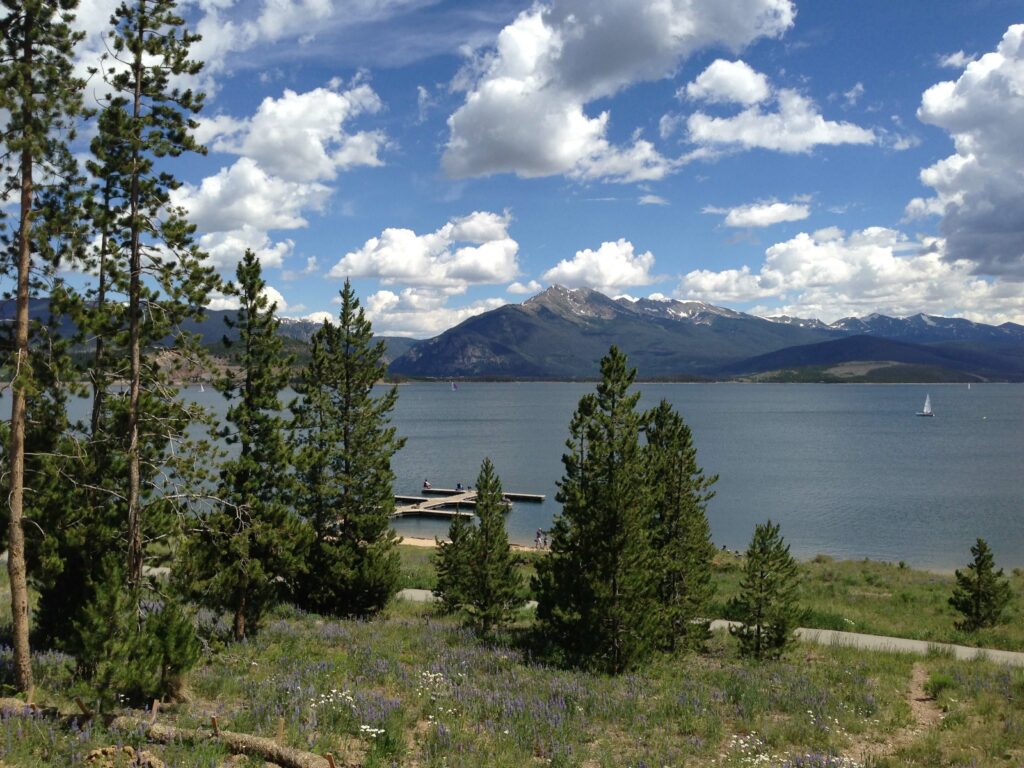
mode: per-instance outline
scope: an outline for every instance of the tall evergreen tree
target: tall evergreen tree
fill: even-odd
[[[238,447],[238,456],[222,463],[219,495],[221,507],[205,517],[187,545],[180,581],[213,609],[232,611],[234,638],[239,641],[255,630],[267,606],[280,596],[281,584],[294,584],[304,552],[304,528],[288,506],[287,485],[290,475],[291,455],[283,433],[285,426],[279,394],[287,385],[293,357],[284,354],[274,304],[269,303],[259,261],[249,249],[237,269],[237,291],[241,303],[235,320],[225,319],[238,333],[237,343],[225,336],[224,340],[234,365],[216,385],[230,404],[226,416],[228,426],[220,435]]]
[[[802,612],[797,604],[799,577],[796,564],[780,533],[780,526],[769,521],[756,526],[751,543],[746,552],[744,576],[740,585],[741,592],[730,607],[730,614],[740,621],[741,625],[730,630],[739,640],[742,654],[759,659],[779,657],[794,641],[794,632]]]
[[[707,502],[715,495],[711,488],[718,476],[706,476],[698,465],[691,430],[666,400],[646,415],[646,484],[650,494],[651,542],[654,552],[654,572],[658,575],[656,615],[658,619],[660,644],[671,650],[680,645],[691,648],[700,647],[709,635],[708,607],[713,594],[712,563],[715,552],[706,512]]]
[[[513,612],[521,603],[522,576],[517,569],[517,561],[510,549],[504,518],[504,500],[501,483],[489,458],[485,457],[476,482],[477,496],[475,511],[479,522],[475,525],[466,523],[463,517],[454,517],[449,530],[450,542],[441,544],[437,557],[438,585],[435,591],[448,609],[464,612],[471,624],[485,634],[508,622]]]
[[[997,625],[1001,620],[1006,607],[1012,596],[1010,585],[1003,577],[1003,569],[996,570],[992,553],[986,541],[979,537],[971,549],[973,560],[967,567],[966,571],[955,570],[956,586],[948,603],[963,615],[963,620],[956,623],[956,628],[970,633],[982,628]]]
[[[81,81],[73,75],[73,49],[80,36],[72,32],[69,23],[78,0],[2,0],[0,59],[0,110],[8,114],[8,123],[4,132],[5,158],[0,190],[4,202],[17,190],[18,223],[12,251],[16,289],[11,422],[7,460],[9,524],[8,563],[11,591],[15,678],[19,689],[30,690],[33,680],[30,660],[28,591],[23,523],[25,510],[26,401],[35,390],[30,359],[29,322],[30,275],[34,258],[53,263],[54,255],[50,247],[54,227],[59,227],[64,217],[39,217],[36,179],[54,180],[51,190],[59,196],[61,186],[77,174],[66,143],[81,105]],[[64,210],[74,215],[72,205]],[[61,209],[51,206],[51,215]]]
[[[65,478],[74,477],[74,485],[64,482],[65,509],[54,509],[40,520],[40,529],[49,532],[41,543],[40,571],[35,581],[39,596],[36,614],[37,629],[47,642],[77,655],[83,648],[75,627],[83,625],[85,611],[95,598],[94,587],[104,581],[103,560],[124,543],[123,499],[126,474],[123,439],[118,429],[125,399],[109,392],[112,382],[128,378],[123,309],[116,297],[127,295],[125,273],[117,268],[120,255],[111,231],[124,212],[125,187],[123,181],[129,166],[128,147],[121,139],[127,117],[123,100],[116,100],[99,111],[96,134],[90,142],[92,157],[85,164],[95,181],[85,199],[85,216],[95,242],[83,256],[83,271],[95,275],[95,284],[84,291],[81,300],[69,303],[69,313],[78,331],[76,344],[93,352],[78,376],[92,386],[92,403],[87,425],[69,424],[79,446],[75,471],[64,471]]]
[[[596,393],[583,396],[570,424],[569,452],[562,457],[565,469],[557,497],[563,509],[555,519],[549,556],[538,564],[534,585],[539,597],[537,613],[540,631],[560,648],[568,660],[616,673],[636,664],[653,646],[650,610],[655,588],[648,536],[643,460],[639,439],[642,418],[635,408],[640,395],[629,391],[637,372],[627,367],[626,356],[613,346],[601,363],[601,379]]]
[[[485,634],[495,627],[505,625],[521,602],[522,577],[517,568],[517,559],[511,551],[505,524],[505,503],[500,479],[495,473],[493,463],[485,457],[476,481],[477,497],[475,509],[478,521],[474,535],[475,569],[476,575],[466,609],[473,623]]]
[[[145,379],[154,376],[155,361],[147,360],[143,349],[171,336],[178,351],[188,340],[178,329],[181,321],[189,317],[200,318],[207,295],[217,281],[192,239],[194,229],[170,200],[170,192],[181,185],[167,169],[167,160],[188,151],[203,152],[191,132],[197,125],[191,116],[202,107],[202,96],[172,85],[172,78],[197,74],[203,65],[189,59],[189,46],[199,38],[186,31],[175,0],[126,0],[114,11],[110,58],[103,65],[103,74],[115,95],[110,106],[124,105],[125,120],[110,127],[109,141],[126,146],[126,172],[120,180],[125,212],[114,225],[126,262],[123,266],[127,284],[127,351],[129,374],[125,432],[127,439],[127,582],[134,592],[141,584],[144,553],[144,437],[148,394],[143,392]],[[154,400],[173,401],[175,392],[165,380],[149,389],[148,395]]]
[[[397,540],[389,521],[394,508],[392,458],[404,443],[389,422],[398,397],[394,386],[375,396],[373,386],[386,376],[385,343],[373,341],[372,328],[348,280],[342,291],[338,325],[326,323],[312,337],[310,364],[302,376],[294,416],[298,489],[294,508],[311,526],[314,540],[308,559],[308,573],[300,593],[305,607],[325,613],[363,616],[378,612],[397,589],[399,570]]]

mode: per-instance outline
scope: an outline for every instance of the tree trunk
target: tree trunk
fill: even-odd
[[[236,607],[233,620],[233,637],[236,642],[243,640],[245,638],[246,624],[246,602],[244,592],[239,603]]]
[[[10,579],[15,680],[18,689],[28,692],[33,686],[29,639],[29,611],[23,522],[24,510],[25,437],[26,425],[26,385],[31,376],[29,353],[29,275],[31,263],[31,215],[33,203],[33,154],[27,145],[21,152],[21,179],[18,245],[17,299],[15,329],[15,366],[12,394],[11,429],[9,453],[10,457],[9,530],[8,570]],[[27,18],[23,60],[27,72],[32,65],[32,19]],[[31,106],[26,102],[22,109],[25,126],[31,125]]]
[[[133,65],[135,91],[133,105],[133,130],[139,133],[133,137],[133,161],[130,198],[130,228],[129,335],[130,381],[128,416],[129,460],[128,517],[128,584],[134,590],[141,585],[143,560],[141,521],[141,480],[139,430],[139,419],[141,376],[141,273],[139,197],[140,191],[139,168],[142,132],[140,125],[142,102],[142,55],[140,38]],[[144,23],[139,24],[139,37],[143,35]]]
[[[105,344],[104,333],[105,329],[101,328],[97,334],[94,358],[93,385],[93,399],[91,419],[91,435],[94,441],[98,438],[102,423],[102,415],[108,380],[106,376],[104,350]],[[106,291],[106,261],[109,239],[110,182],[104,190],[103,226],[101,234],[99,267],[98,272],[97,313],[102,324],[103,313],[106,309],[105,297]]]

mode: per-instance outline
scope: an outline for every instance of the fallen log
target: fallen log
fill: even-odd
[[[308,752],[281,745],[272,739],[218,729],[216,733],[210,728],[186,729],[154,723],[127,716],[114,717],[108,726],[113,729],[138,733],[148,740],[160,743],[207,741],[220,742],[232,752],[262,759],[286,768],[331,768],[327,758]]]
[[[258,758],[285,768],[333,768],[337,765],[332,756],[322,757],[316,754],[284,746],[272,739],[241,733],[211,728],[184,729],[127,716],[117,716],[103,721],[109,728],[139,734],[145,739],[159,743],[212,741],[222,744],[234,753]],[[87,715],[62,715],[56,708],[41,708],[13,698],[0,698],[0,714],[7,716],[37,716],[57,719],[66,724],[87,719]]]

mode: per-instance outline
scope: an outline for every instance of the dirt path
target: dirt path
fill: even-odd
[[[933,698],[926,692],[925,687],[928,680],[928,671],[923,663],[915,663],[907,692],[907,701],[911,711],[911,724],[893,733],[886,741],[878,743],[855,741],[847,751],[851,755],[860,762],[864,763],[893,755],[919,738],[926,732],[938,726],[943,717],[942,711]]]

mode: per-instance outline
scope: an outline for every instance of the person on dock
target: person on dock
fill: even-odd
[[[428,490],[432,488],[432,487],[428,479],[425,479],[423,483],[423,488],[424,490]]]
[[[461,482],[457,482],[456,487],[456,491],[457,491],[461,492],[463,489]]]

